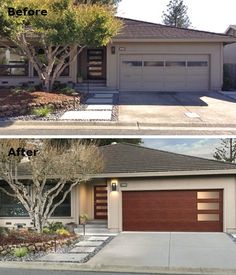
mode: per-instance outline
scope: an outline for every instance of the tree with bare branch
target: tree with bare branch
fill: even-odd
[[[102,156],[97,146],[91,143],[83,143],[80,141],[74,141],[70,148],[66,150],[60,146],[52,146],[45,140],[40,141],[36,144],[30,144],[31,147],[36,148],[40,151],[36,156],[30,157],[25,162],[25,157],[21,156],[8,156],[9,148],[22,148],[30,143],[26,141],[18,140],[2,140],[0,144],[0,177],[9,185],[11,192],[0,186],[0,190],[10,196],[18,199],[27,211],[37,231],[41,233],[48,220],[53,214],[56,209],[66,198],[75,186],[90,179],[91,175],[102,171],[103,161]],[[26,185],[22,179],[20,172],[23,168],[30,177],[30,185]],[[53,179],[54,183],[53,185],[46,184]]]
[[[213,157],[217,160],[229,162],[236,163],[236,139],[232,138],[227,138],[225,139],[221,139],[221,141],[220,145],[216,147]]]

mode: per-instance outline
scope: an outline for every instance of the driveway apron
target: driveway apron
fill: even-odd
[[[131,267],[149,267],[172,268],[206,268],[229,269],[236,269],[236,245],[228,235],[223,233],[175,233],[165,232],[161,233],[127,232],[119,235],[114,239],[102,250],[93,258],[87,263],[94,267],[101,266]]]

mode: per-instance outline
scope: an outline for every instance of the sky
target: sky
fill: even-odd
[[[225,32],[229,25],[236,24],[236,0],[183,0],[188,7],[188,14],[190,19],[192,23],[192,28],[200,30],[216,32]],[[124,17],[141,20],[157,23],[162,23],[162,14],[163,10],[166,10],[166,7],[170,0],[122,0],[119,5],[118,14],[119,16]]]
[[[143,139],[144,143],[142,145],[146,147],[168,151],[182,154],[189,155],[206,158],[213,159],[213,155],[215,151],[215,148],[220,144],[221,140],[216,138],[203,138],[205,139],[199,138],[200,139],[194,138],[186,138],[188,139],[180,138],[167,138],[163,139],[162,138],[158,139]]]

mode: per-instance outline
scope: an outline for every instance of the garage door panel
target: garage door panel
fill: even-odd
[[[140,231],[178,231],[221,232],[223,229],[223,191],[219,190],[209,191],[205,196],[216,195],[213,193],[220,193],[218,198],[200,198],[199,192],[198,190],[192,191],[185,191],[138,191],[122,192],[123,230]]]
[[[136,90],[149,91],[205,91],[209,90],[209,55],[173,55],[175,54],[167,55],[138,55],[132,54],[130,55],[121,55],[120,70],[120,90],[125,91],[134,91]]]

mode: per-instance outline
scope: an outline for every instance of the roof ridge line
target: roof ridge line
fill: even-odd
[[[201,157],[194,156],[190,155],[188,155],[172,152],[159,149],[151,148],[145,146],[134,144],[129,143],[125,142],[121,142],[121,143],[106,145],[104,146],[112,146],[121,144],[122,145],[127,145],[139,148],[141,148],[154,151],[159,151],[168,154],[174,154],[174,155],[187,157],[209,161],[216,163],[219,163],[224,165],[228,165],[228,164],[232,165],[236,167],[236,163],[226,162],[212,159],[208,159]]]
[[[232,36],[223,33],[211,32],[210,31],[198,30],[190,28],[183,28],[172,26],[170,26],[158,23],[151,22],[135,19],[128,18],[126,17],[116,16],[117,18],[122,20],[123,19],[133,21],[144,23],[152,25],[174,29],[184,30],[205,33],[217,35],[221,36],[230,37]]]

